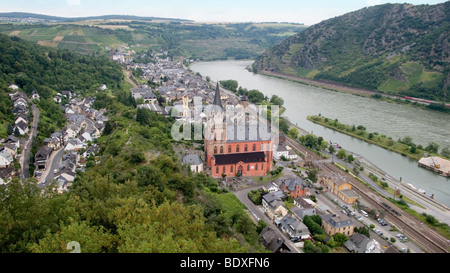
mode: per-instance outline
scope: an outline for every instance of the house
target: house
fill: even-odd
[[[22,97],[18,97],[15,101],[14,99],[14,105],[13,103],[14,107],[16,107],[20,106],[27,107],[28,105],[28,103],[26,99]]]
[[[43,144],[47,146],[48,147],[52,148],[53,150],[57,150],[62,147],[63,143],[63,140],[57,137],[53,137],[53,136],[50,138],[48,138],[43,141]]]
[[[12,135],[8,136],[8,139],[5,140],[4,144],[12,144],[16,146],[16,148],[19,148],[20,146],[20,142],[18,138]]]
[[[91,146],[87,149],[86,150],[83,154],[84,159],[85,158],[89,158],[90,156],[94,156],[94,157],[99,153],[99,149],[100,150],[98,145],[93,145]]]
[[[39,94],[35,91],[32,92],[32,97],[31,95],[32,100],[40,100],[40,98]]]
[[[101,84],[103,85],[100,85],[99,89],[100,91],[104,91],[108,90],[107,86],[105,84]]]
[[[277,232],[272,228],[268,225],[260,234],[264,247],[273,253],[286,253],[291,252],[291,251],[287,245],[285,244],[285,240],[279,236]]]
[[[4,185],[8,183],[15,174],[15,168],[11,167],[7,167],[9,168],[0,168],[0,185]]]
[[[28,124],[28,119],[26,115],[20,114],[16,116],[14,124],[16,125],[17,124],[20,122],[24,122],[24,123]]]
[[[71,91],[65,90],[67,91],[62,91],[61,94],[62,96],[68,98],[69,100],[71,99],[73,95]]]
[[[9,153],[6,149],[2,149],[1,151],[0,149],[0,168],[7,168],[11,166],[12,166],[14,159],[11,153]]]
[[[17,85],[13,84],[9,85],[8,87],[14,91],[17,91],[19,88]]]
[[[308,215],[309,216],[316,215],[317,213],[315,206],[302,197],[299,197],[294,199],[294,203],[295,207],[290,210],[301,220],[303,220],[304,216]]]
[[[262,198],[262,203],[263,209],[270,219],[274,219],[279,217],[283,217],[288,214],[288,210],[283,202],[281,196],[280,198],[280,194],[274,193],[267,193],[269,194],[265,194]]]
[[[350,183],[343,177],[337,174],[334,174],[330,177],[325,177],[321,180],[321,184],[323,184],[324,188],[329,191],[335,195],[347,204],[351,205],[356,203],[356,202],[360,197],[356,192],[352,190],[352,187]]]
[[[27,107],[19,104],[20,105],[15,106],[12,111],[14,115],[23,114],[28,115],[29,112]]]
[[[63,101],[62,100],[61,96],[58,96],[58,95],[54,97],[53,100],[54,101],[59,104]]]
[[[346,242],[345,242],[343,246],[350,252],[353,253],[381,253],[381,247],[380,245],[375,239],[371,240],[364,235],[362,234],[356,233]]]
[[[80,136],[80,140],[83,142],[92,142],[93,140],[92,136],[89,134],[91,133],[85,132]]]
[[[303,223],[299,221],[293,216],[289,214],[287,214],[282,220],[277,223],[281,229],[282,231],[286,232],[289,236],[291,240],[306,240],[311,238],[311,234],[309,230],[304,223]]]
[[[13,130],[14,132],[18,132],[20,135],[24,135],[28,134],[29,131],[28,124],[23,121],[21,121],[14,125]]]
[[[201,159],[197,154],[192,154],[194,155],[188,155],[183,158],[183,164],[189,166],[192,172],[194,172],[198,173],[203,172],[203,162]]]
[[[65,151],[78,151],[87,147],[87,144],[78,139],[74,138],[75,139],[70,139],[66,141]]]
[[[17,150],[18,150],[17,146],[11,143],[7,143],[0,147],[0,151],[3,150],[4,150],[9,153],[14,157],[17,155]]]
[[[74,180],[76,175],[75,173],[66,171],[57,175],[54,179],[57,183],[58,187],[57,188],[58,193],[61,194],[64,192],[68,191],[69,188]]]
[[[332,236],[338,233],[344,234],[345,235],[349,237],[353,235],[354,233],[355,224],[353,222],[348,216],[339,216],[335,214],[329,214],[321,216],[322,220],[322,227],[326,233],[330,236]]]
[[[66,107],[64,111],[65,111],[66,114],[75,114],[75,111],[70,107]]]
[[[66,127],[65,132],[65,140],[70,139],[76,138],[76,137],[80,131],[80,127],[74,124],[70,124]]]
[[[42,146],[38,151],[35,156],[35,164],[37,168],[37,170],[46,170],[47,168],[47,163],[53,151],[53,149],[49,147],[46,146]]]
[[[274,157],[279,160],[280,159],[283,157],[289,160],[294,160],[298,159],[298,154],[294,152],[292,148],[285,143],[281,141],[277,147],[274,147],[276,152],[274,153]]]
[[[309,195],[309,189],[305,183],[301,178],[291,178],[281,183],[281,189],[289,196],[295,199],[296,198],[301,197],[307,195]]]

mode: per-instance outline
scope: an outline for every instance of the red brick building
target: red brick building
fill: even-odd
[[[284,192],[290,197],[295,198],[301,197],[309,194],[309,191],[307,186],[303,180],[299,178],[295,178],[282,182],[281,187]]]
[[[262,125],[251,123],[247,119],[243,124],[239,125],[235,122],[231,124],[227,122],[223,112],[221,113],[214,113],[209,121],[212,121],[210,131],[207,130],[205,137],[205,156],[207,166],[213,177],[221,177],[225,174],[227,177],[244,176],[248,177],[257,176],[264,176],[272,170],[273,162],[273,143],[269,128],[266,124]],[[220,97],[220,93],[219,86],[217,86],[214,104],[220,109],[224,110]],[[265,134],[260,132],[260,126],[266,126],[269,132]]]

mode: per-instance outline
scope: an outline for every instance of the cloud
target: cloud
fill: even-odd
[[[72,6],[81,5],[81,0],[67,0],[67,5]]]

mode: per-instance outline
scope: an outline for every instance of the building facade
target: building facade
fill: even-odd
[[[263,136],[258,120],[249,120],[248,116],[244,115],[239,117],[235,115],[231,120],[227,120],[224,108],[222,104],[219,85],[217,85],[215,97],[205,136],[205,156],[206,164],[213,177],[220,177],[224,176],[231,177],[238,177],[243,176],[247,177],[264,176],[273,169],[273,141],[271,137]]]

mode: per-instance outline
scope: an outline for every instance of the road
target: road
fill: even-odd
[[[20,177],[26,179],[30,178],[29,171],[29,166],[30,152],[32,145],[33,137],[34,139],[37,135],[38,131],[37,132],[37,127],[39,122],[40,116],[40,112],[38,108],[35,104],[32,105],[33,117],[33,121],[31,130],[29,134],[30,136],[27,140],[22,150],[22,156],[20,160],[20,164],[21,168]]]
[[[48,166],[47,168],[42,174],[38,181],[38,186],[39,188],[43,188],[48,186],[51,180],[53,180],[54,176],[54,170],[59,168],[62,158],[64,154],[64,148],[61,148],[61,149],[52,153],[48,161]]]

